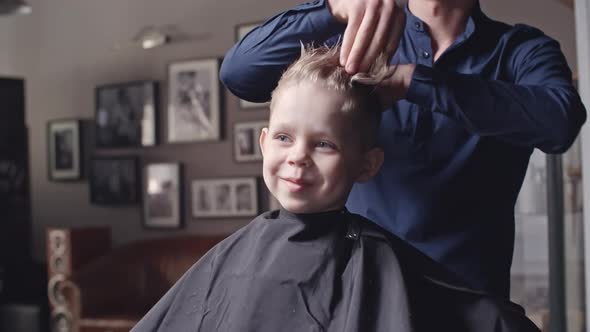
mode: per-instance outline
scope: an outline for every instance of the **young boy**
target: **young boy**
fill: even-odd
[[[338,48],[302,49],[301,57],[283,75],[273,94],[269,127],[262,130],[259,143],[264,156],[263,175],[270,192],[280,203],[283,208],[263,214],[216,246],[196,263],[131,331],[237,331],[241,332],[318,331],[350,332],[365,331],[410,331],[408,308],[405,288],[398,262],[385,231],[362,217],[348,212],[345,204],[353,183],[367,180],[378,171],[383,161],[383,152],[376,145],[380,115],[374,106],[378,102],[370,87],[352,84],[351,77],[339,64]]]

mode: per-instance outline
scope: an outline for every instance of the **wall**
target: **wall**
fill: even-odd
[[[112,227],[115,244],[147,237],[171,236],[184,232],[213,234],[231,232],[243,225],[247,219],[211,220],[196,220],[190,217],[189,204],[185,204],[185,227],[178,231],[164,231],[148,230],[142,227],[140,206],[122,207],[106,207],[90,205],[88,181],[70,182],[51,182],[47,177],[46,122],[53,119],[68,118],[92,119],[94,115],[94,89],[97,85],[141,79],[156,79],[162,83],[160,96],[166,97],[167,66],[174,61],[205,57],[221,57],[234,42],[234,24],[258,21],[283,8],[295,5],[296,1],[259,1],[253,6],[254,1],[209,1],[177,0],[173,1],[109,0],[97,2],[58,0],[51,2],[33,1],[34,12],[29,21],[18,22],[17,29],[27,29],[29,41],[19,45],[17,56],[33,53],[37,55],[19,59],[15,65],[28,78],[27,121],[30,128],[30,142],[34,243],[33,251],[37,259],[44,259],[44,231],[47,226],[78,226],[107,225]],[[190,180],[199,177],[257,175],[260,167],[259,163],[237,164],[233,161],[231,141],[233,122],[264,118],[267,113],[263,110],[238,112],[236,99],[227,93],[226,98],[226,120],[223,124],[227,139],[216,143],[166,144],[151,148],[139,149],[111,150],[108,154],[135,154],[140,156],[143,162],[178,161],[186,165],[185,180],[185,203],[189,202],[188,192]],[[127,43],[142,27],[149,24],[157,25],[176,24],[188,33],[209,35],[206,40],[171,45],[167,47],[146,51],[130,47]],[[159,119],[163,122],[165,113],[161,111]],[[116,43],[123,45],[117,50]]]
[[[573,72],[577,71],[575,35],[575,25],[573,9],[568,7],[558,0],[523,0],[519,1],[505,0],[482,0],[481,6],[485,13],[491,18],[511,24],[523,23],[534,26],[542,30],[549,36],[560,42],[562,50]]]
[[[14,76],[15,65],[13,57],[15,53],[14,50],[14,39],[16,35],[14,30],[15,26],[14,22],[16,18],[11,17],[9,18],[0,18],[0,44],[5,51],[0,51],[0,75],[5,76]]]
[[[235,24],[260,20],[299,2],[295,0],[170,0],[166,1],[146,0],[113,0],[91,1],[59,0],[50,1],[32,0],[34,15],[16,19],[11,24],[0,21],[0,73],[14,73],[27,78],[27,122],[30,129],[30,151],[33,213],[33,252],[38,260],[44,259],[44,231],[47,226],[76,226],[107,225],[112,227],[115,244],[148,237],[172,236],[182,232],[214,234],[234,231],[248,220],[195,220],[189,217],[182,231],[155,231],[142,228],[140,207],[112,208],[89,205],[88,182],[61,183],[47,181],[46,121],[61,118],[75,118],[92,119],[94,112],[94,87],[101,84],[147,78],[159,80],[165,84],[168,64],[174,61],[202,57],[221,57],[233,42]],[[226,139],[218,143],[162,145],[152,148],[116,151],[112,154],[139,154],[144,162],[161,161],[179,161],[189,166],[185,175],[186,190],[191,179],[201,177],[259,174],[260,163],[237,164],[233,161],[231,144],[232,140],[231,130],[235,121],[265,118],[266,111],[238,111],[236,99],[226,92],[226,120],[224,124]],[[574,65],[573,13],[570,9],[552,0],[528,0],[515,3],[508,0],[482,0],[482,6],[489,16],[504,19],[509,22],[527,22],[543,29],[550,35],[560,40],[569,62]],[[146,51],[125,47],[115,50],[115,43],[125,44],[142,26],[149,25],[176,24],[188,33],[209,34],[207,39]],[[190,216],[189,204],[185,204],[185,216]],[[166,85],[162,84],[161,96],[165,97]],[[15,45],[7,50],[5,45]],[[161,112],[160,120],[166,113]]]

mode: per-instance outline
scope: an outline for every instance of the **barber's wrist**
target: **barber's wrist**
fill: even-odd
[[[409,89],[407,91],[405,99],[410,102],[415,104],[426,105],[426,106],[430,105],[434,102],[433,98],[435,89],[443,82],[444,78],[441,72],[428,66],[418,64],[413,71]]]

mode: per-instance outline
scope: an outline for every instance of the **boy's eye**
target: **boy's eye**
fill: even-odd
[[[279,134],[280,135],[276,135],[275,139],[276,139],[282,142],[289,142],[290,140],[290,139],[287,135]]]
[[[328,142],[324,141],[320,141],[317,145],[317,147],[324,149],[335,149],[335,146],[332,144]]]

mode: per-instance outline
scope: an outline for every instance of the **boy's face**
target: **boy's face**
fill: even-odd
[[[284,208],[293,213],[313,213],[340,209],[344,206],[353,183],[358,180],[363,180],[372,175],[367,168],[367,152],[362,143],[351,116],[340,112],[345,99],[342,94],[308,82],[302,82],[284,87],[275,98],[269,127],[263,129],[260,139],[261,149],[263,153],[263,174],[265,182],[271,192]]]

